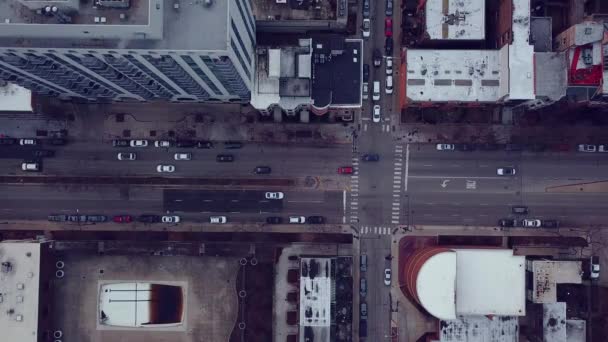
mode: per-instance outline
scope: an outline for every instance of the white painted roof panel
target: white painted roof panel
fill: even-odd
[[[426,13],[426,30],[429,35],[430,39],[465,40],[480,40],[485,39],[485,1],[475,0],[428,0],[426,3],[425,15]]]

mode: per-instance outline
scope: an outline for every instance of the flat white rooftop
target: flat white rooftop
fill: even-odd
[[[300,340],[304,341],[308,330],[313,332],[315,342],[330,342],[331,312],[331,287],[332,281],[331,276],[331,258],[321,258],[302,258],[300,266],[300,303],[299,307],[300,331]]]
[[[529,100],[535,98],[535,87],[534,46],[529,43],[531,14],[530,16],[530,0],[512,0],[513,6],[512,26],[513,38],[513,42],[508,46],[509,52],[509,100]]]
[[[426,3],[425,15],[426,13],[426,30],[430,39],[451,40],[481,40],[485,39],[485,1],[475,0],[428,0]]]
[[[5,86],[0,88],[0,112],[33,112],[32,103],[32,95],[31,91],[15,84],[10,83]]]
[[[40,244],[36,242],[0,242],[0,331],[3,341],[36,342],[39,340],[38,334],[40,254]]]
[[[406,81],[406,94],[410,101],[419,102],[447,102],[451,101],[466,102],[496,102],[501,98],[500,89],[501,82],[507,82],[501,74],[501,63],[498,50],[422,50],[408,49],[406,63],[407,72]]]
[[[542,260],[528,260],[526,266],[527,270],[531,272],[533,277],[532,288],[529,294],[530,300],[535,303],[553,303],[557,301],[557,284],[563,283],[578,284],[582,283],[582,261],[564,261]]]

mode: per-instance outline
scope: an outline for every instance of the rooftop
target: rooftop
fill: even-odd
[[[485,39],[485,1],[473,0],[428,0],[425,7],[426,21],[426,31],[431,39],[466,40],[481,40]]]
[[[27,89],[14,84],[9,83],[7,85],[0,87],[0,112],[30,112],[33,110],[32,105],[32,95],[31,91]]]
[[[129,8],[110,8],[95,6],[93,2],[77,2],[72,6],[59,6],[56,13],[51,15],[44,14],[44,5],[41,13],[37,10],[26,7],[23,3],[47,4],[41,1],[27,1],[9,0],[0,3],[0,40],[0,46],[9,47],[76,48],[145,49],[206,50],[225,50],[227,46],[229,1],[214,1],[210,7],[205,6],[203,1],[191,2],[179,2],[179,7],[175,9],[173,0],[131,0]],[[205,22],[206,34],[200,34],[200,25]]]
[[[566,319],[566,303],[562,302],[556,302],[554,303],[547,303],[543,304],[543,341],[556,342],[567,342]]]
[[[439,342],[484,342],[488,341],[497,342],[518,342],[519,329],[518,318],[511,316],[489,318],[485,316],[463,316],[453,320],[444,320],[440,321],[440,337]]]
[[[553,303],[557,301],[557,292],[556,288],[559,283],[582,284],[582,261],[564,261],[542,260],[528,260],[526,263],[526,270],[532,272],[532,287],[528,299],[535,303]]]
[[[257,0],[252,2],[252,7],[255,18],[259,21],[270,20],[268,21],[291,20],[336,20],[336,1],[322,1],[314,3],[310,0]]]
[[[530,23],[531,19],[530,10],[530,0],[512,0],[513,7],[512,22],[512,43],[508,45],[509,89],[508,98],[511,100],[527,100],[535,98],[534,79],[535,79],[534,60],[534,46],[530,44],[529,40],[530,34]]]
[[[35,342],[39,340],[38,332],[40,268],[40,257],[41,251],[40,244],[36,242],[0,242],[0,331],[5,341]]]
[[[330,342],[331,308],[332,301],[331,294],[332,285],[331,270],[331,258],[301,258],[300,283],[300,302],[299,311],[301,341],[305,341],[307,334],[311,332],[316,342],[323,341]]]

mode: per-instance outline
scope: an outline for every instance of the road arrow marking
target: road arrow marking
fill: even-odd
[[[441,184],[442,188],[446,188],[447,187],[447,183],[451,180],[447,179],[445,180],[443,180]]]

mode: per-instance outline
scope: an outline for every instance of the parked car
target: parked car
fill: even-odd
[[[441,151],[454,151],[455,149],[455,144],[436,144],[436,150]]]
[[[378,49],[374,49],[373,54],[373,63],[374,67],[378,67],[381,66],[382,62],[382,54],[380,50]]]
[[[367,320],[360,320],[359,329],[359,336],[362,337],[367,337]]]
[[[228,221],[227,220],[226,216],[211,216],[210,219],[210,223],[215,224],[224,224]]]
[[[234,156],[232,155],[221,154],[216,156],[216,161],[219,162],[233,162],[234,160]]]
[[[179,153],[175,153],[174,156],[174,160],[179,161],[188,161],[192,159],[192,154],[188,152],[181,152]]]
[[[512,209],[512,213],[518,215],[527,215],[529,211],[527,206],[513,206]]]
[[[393,41],[392,37],[387,37],[385,41],[385,54],[388,56],[392,56],[393,50]]]
[[[367,283],[366,278],[360,278],[360,297],[365,297],[367,294]]]
[[[266,192],[265,194],[265,198],[268,199],[283,199],[284,197],[284,196],[283,192]]]
[[[518,224],[517,220],[509,218],[503,218],[505,219],[501,219],[498,221],[498,225],[501,227],[514,227],[518,226]]]
[[[30,172],[40,172],[41,170],[41,164],[35,161],[25,161],[21,164],[21,168],[23,171]]]
[[[378,123],[382,120],[381,119],[380,105],[377,104],[373,106],[373,110],[372,117],[374,123]]]
[[[125,139],[114,139],[112,143],[114,147],[129,147],[130,145],[130,141]]]
[[[178,223],[182,220],[181,219],[179,216],[173,215],[165,215],[167,216],[162,216],[161,221],[163,223]]]
[[[138,216],[137,220],[138,222],[147,223],[156,223],[161,222],[161,216],[157,215],[149,214],[146,214]]]
[[[362,34],[363,38],[369,38],[371,34],[371,22],[369,18],[365,18],[362,22]]]
[[[523,222],[523,227],[525,227],[536,228],[541,227],[541,220],[537,219],[524,219]]]
[[[393,58],[389,56],[386,57],[385,71],[386,75],[388,75],[392,76],[393,72]]]
[[[17,143],[17,139],[11,138],[0,138],[0,145],[13,145]]]
[[[20,145],[38,145],[39,142],[38,139],[32,138],[23,138],[25,139],[20,139],[19,142]]]
[[[254,173],[257,174],[270,174],[272,170],[270,167],[266,166],[257,166],[256,168],[255,166]]]
[[[351,166],[345,166],[343,167],[339,167],[337,171],[339,175],[340,174],[352,174],[353,172],[353,167]]]
[[[133,147],[147,147],[149,143],[147,140],[139,139],[141,140],[131,140],[130,142],[130,146]]]
[[[362,161],[371,162],[379,161],[379,155],[377,154],[364,154],[361,158]]]
[[[391,270],[390,268],[386,268],[384,271],[384,283],[386,286],[390,286],[391,284]]]
[[[392,29],[392,18],[387,18],[389,17],[385,18],[385,37],[392,37],[393,34]]]
[[[500,167],[502,168],[497,168],[497,175],[504,176],[512,176],[516,174],[516,169],[513,167]]]
[[[54,145],[59,146],[66,145],[68,141],[67,139],[61,138],[55,138],[47,140],[50,145]]]
[[[133,219],[132,216],[128,215],[117,215],[113,217],[113,222],[118,223],[131,223]]]
[[[48,221],[55,222],[64,222],[68,220],[68,215],[60,214],[50,214],[52,215],[48,215]]]
[[[175,170],[175,166],[173,165],[159,164],[156,169],[158,173],[173,173]]]
[[[467,143],[461,143],[459,144],[455,144],[455,149],[459,151],[467,152],[474,151],[475,149],[475,145]]]
[[[39,158],[49,157],[53,157],[55,154],[56,153],[52,150],[35,150],[33,153],[34,157]]]
[[[303,224],[306,222],[306,218],[303,216],[289,216],[289,223],[292,224]]]
[[[89,222],[94,222],[99,223],[106,222],[108,221],[108,217],[104,215],[87,215],[86,217],[86,221]]]
[[[386,2],[385,15],[390,17],[391,16],[393,15],[393,0],[386,0]]]
[[[542,227],[545,228],[559,228],[559,221],[557,220],[542,220]]]
[[[189,148],[197,146],[197,142],[193,140],[178,140],[176,143],[176,147],[187,148]]]
[[[366,320],[367,318],[367,304],[365,302],[361,302],[360,305],[360,319],[362,320]]]
[[[118,153],[117,155],[117,159],[123,161],[121,160],[126,160],[131,161],[136,160],[136,153]]]
[[[597,151],[597,147],[596,145],[586,144],[579,144],[578,147],[578,151],[581,152],[595,152]]]
[[[362,87],[362,99],[364,100],[368,100],[369,98],[369,84],[367,82],[363,82]]]
[[[608,144],[603,144],[605,145],[599,145],[598,148],[598,152],[603,153],[607,153],[608,151]]]
[[[228,141],[224,142],[224,148],[227,149],[239,149],[243,147],[243,143],[238,141]]]
[[[367,270],[367,256],[366,254],[362,254],[361,256],[360,254],[360,271],[362,272],[366,272]]]
[[[322,216],[309,216],[307,219],[308,222],[312,224],[321,224],[325,223],[325,218]]]
[[[515,152],[518,151],[522,151],[524,147],[522,144],[512,143],[510,143],[505,145],[505,151]]]
[[[87,220],[87,216],[85,215],[68,215],[68,222],[86,222]]]
[[[214,147],[213,143],[210,141],[197,141],[196,143],[196,147],[198,148],[209,149]]]
[[[597,256],[592,256],[590,262],[590,278],[593,279],[599,279],[600,273],[600,268],[599,257]]]
[[[369,64],[365,63],[364,65],[363,63],[363,82],[369,82],[370,70]]]
[[[168,148],[172,146],[172,142],[167,140],[159,140],[154,142],[155,147],[164,148]]]
[[[370,16],[370,0],[363,0],[362,8],[362,12],[363,18],[369,18]]]
[[[393,94],[393,76],[391,75],[387,75],[385,79],[385,92],[388,96],[389,95]]]
[[[272,217],[267,217],[266,219],[266,223],[269,224],[281,224],[282,222],[282,218],[280,217],[274,216]]]

